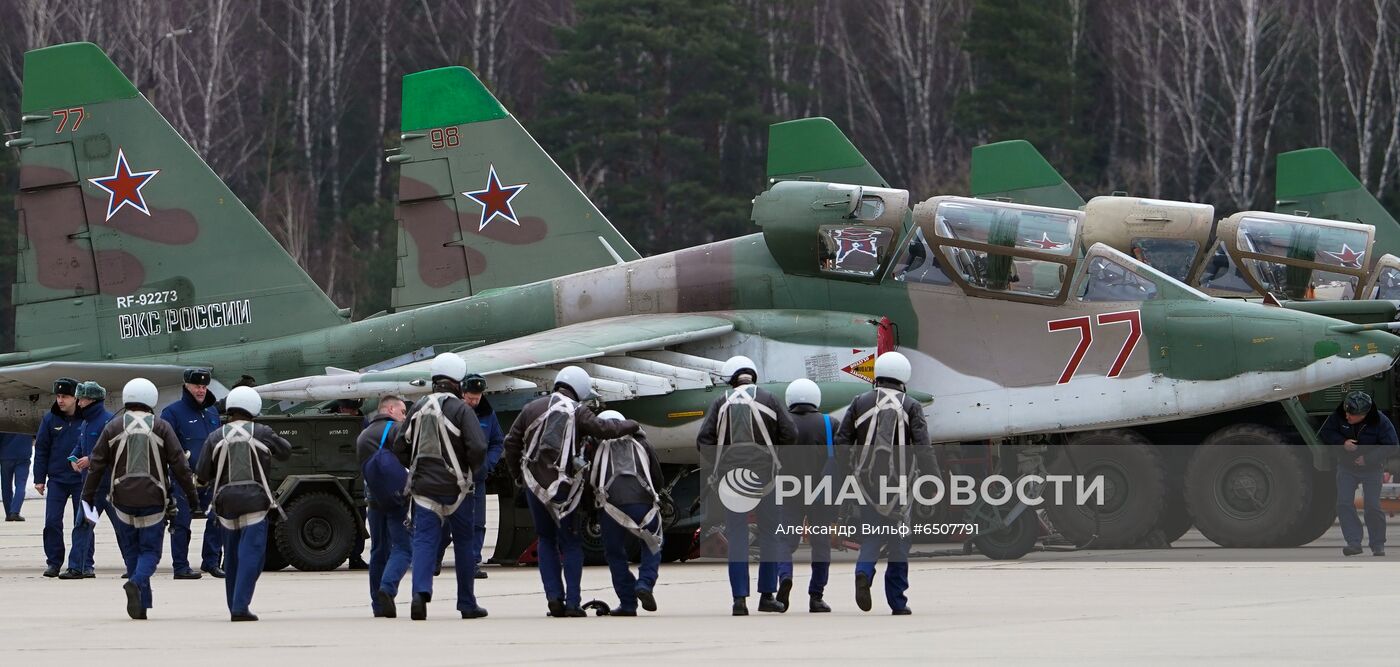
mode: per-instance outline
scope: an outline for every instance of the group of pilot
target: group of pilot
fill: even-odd
[[[505,436],[487,400],[485,377],[469,373],[462,357],[448,353],[433,359],[431,393],[410,406],[397,396],[385,396],[356,442],[368,500],[370,603],[373,616],[395,618],[399,584],[411,571],[410,616],[423,621],[446,545],[455,545],[457,609],[464,619],[488,616],[474,596],[484,529],[484,479],[502,452],[536,525],[539,571],[549,617],[585,617],[580,590],[586,505],[596,507],[618,606],[598,605],[601,612],[623,617],[657,609],[655,591],[663,543],[660,512],[662,474],[658,457],[638,423],[612,410],[593,413],[591,377],[576,365],[559,370],[549,393],[526,404]],[[256,423],[263,401],[252,386],[236,386],[221,403],[209,391],[210,373],[202,368],[184,371],[182,397],[157,415],[158,389],[144,377],[126,383],[115,416],[103,407],[107,392],[97,383],[61,378],[54,384],[55,401],[36,437],[34,482],[47,501],[44,543],[50,578],[93,578],[93,529],[100,515],[111,520],[124,564],[126,610],[132,619],[145,619],[152,604],[151,581],[169,529],[176,579],[200,578],[186,559],[192,519],[207,518],[201,570],[224,580],[231,621],[258,620],[249,607],[265,556],[270,514],[280,511],[267,481],[272,458],[287,459],[291,446],[266,425]],[[733,471],[747,468],[759,489],[749,491],[758,523],[760,612],[786,612],[793,583],[792,555],[800,539],[779,533],[776,522],[830,524],[836,509],[817,505],[779,510],[774,501],[774,478],[779,470],[829,476],[842,468],[873,479],[875,465],[937,472],[922,411],[904,392],[911,368],[905,356],[892,351],[877,358],[873,390],[856,397],[839,426],[821,412],[821,388],[804,378],[788,385],[784,405],[759,385],[758,366],[746,357],[731,357],[720,372],[729,387],[707,411],[696,443],[716,490]],[[855,572],[857,607],[869,612],[876,560],[883,548],[888,555],[884,592],[894,615],[906,614],[908,535],[890,531],[862,539]],[[733,615],[748,615],[748,510],[711,505],[722,515],[728,546]],[[829,573],[830,541],[813,539],[809,612],[830,612],[823,596]],[[862,520],[886,526],[908,520],[908,507],[864,507]],[[69,504],[74,516],[73,547],[64,572],[62,514]],[[636,575],[629,564],[629,542],[643,545]]]

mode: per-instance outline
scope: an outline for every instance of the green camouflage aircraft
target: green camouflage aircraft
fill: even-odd
[[[975,147],[972,162],[972,194],[1026,203],[1074,206],[1085,212],[1084,245],[1097,241],[1129,254],[1205,292],[1224,297],[1257,299],[1284,309],[1324,314],[1354,322],[1353,328],[1396,327],[1397,303],[1374,299],[1400,295],[1400,260],[1387,252],[1400,252],[1400,227],[1328,149],[1310,149],[1280,154],[1277,172],[1278,212],[1245,211],[1216,222],[1211,205],[1121,196],[1099,196],[1085,202],[1028,142],[1015,140]],[[1348,382],[1276,404],[1274,409],[1250,408],[1133,429],[1147,440],[1139,446],[1181,445],[1159,449],[1159,458],[1168,461],[1167,510],[1178,513],[1173,522],[1181,533],[1194,521],[1207,537],[1225,546],[1291,546],[1312,541],[1329,527],[1335,516],[1332,468],[1308,419],[1329,415],[1347,390],[1366,389],[1388,410],[1394,403],[1391,373]],[[1116,522],[1101,516],[1097,543],[1121,544],[1120,536],[1132,534],[1130,522]],[[1122,450],[1081,451],[1074,455],[1085,470],[1126,456]],[[1149,496],[1162,486],[1151,481],[1161,473],[1143,468],[1125,488],[1146,487]],[[1305,450],[1288,446],[1297,440],[1312,445],[1315,457],[1293,456]],[[1066,517],[1071,534],[1079,517]],[[1071,536],[1081,543],[1090,536],[1081,532]],[[1053,508],[1052,521],[1063,523]]]
[[[17,351],[0,357],[7,429],[30,425],[52,378],[63,373],[115,385],[137,373],[173,390],[185,365],[208,365],[220,381],[251,375],[270,399],[307,400],[426,391],[427,356],[452,349],[487,378],[496,405],[507,413],[549,385],[557,367],[577,363],[592,373],[598,394],[641,422],[668,464],[695,463],[694,433],[714,393],[721,360],[738,353],[754,358],[775,388],[804,375],[820,382],[825,410],[837,410],[868,385],[873,356],[897,341],[914,366],[913,392],[926,398],[932,433],[938,442],[1108,429],[1264,403],[1386,370],[1400,352],[1400,339],[1314,314],[1212,298],[1101,243],[1080,253],[1081,211],[954,197],[912,203],[908,191],[890,188],[827,120],[775,125],[770,169],[777,180],[754,200],[753,219],[762,232],[645,259],[636,254],[468,70],[452,67],[414,73],[403,80],[402,147],[388,159],[401,165],[399,217],[405,230],[394,310],[357,321],[338,310],[96,46],[78,42],[26,53],[22,133],[7,143],[21,153],[21,269],[15,289]],[[822,134],[850,149],[792,152],[793,143]]]

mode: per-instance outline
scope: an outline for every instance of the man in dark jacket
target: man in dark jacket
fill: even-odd
[[[619,599],[619,607],[610,613],[616,616],[635,616],[639,600],[645,610],[655,612],[657,608],[654,593],[659,571],[662,541],[660,507],[657,489],[665,482],[656,452],[640,430],[636,435],[596,442],[590,457],[595,494],[599,507],[598,517],[604,546],[604,555],[609,567],[614,589]],[[642,541],[638,574],[635,578],[630,571],[628,543],[633,536]],[[600,421],[623,421],[623,414],[608,409],[597,416]]]
[[[47,567],[43,574],[47,577],[57,577],[64,558],[65,547],[63,519],[64,508],[71,507],[75,532],[83,514],[79,506],[82,483],[81,474],[74,469],[68,458],[79,441],[81,421],[77,414],[76,393],[78,381],[67,377],[56,380],[53,386],[55,401],[43,419],[36,435],[34,454],[33,483],[37,491],[46,498],[45,524],[43,530],[43,541]],[[84,558],[75,539],[73,547],[68,556],[68,569],[81,571]]]
[[[802,488],[815,488],[824,479],[833,479],[835,474],[834,438],[835,426],[832,419],[820,411],[821,391],[817,384],[805,378],[791,382],[786,390],[785,401],[797,432],[795,444],[780,451],[784,474],[793,476],[802,481]],[[830,526],[836,521],[837,507],[818,498],[811,504],[805,503],[804,496],[786,498],[780,509],[781,524],[784,528],[785,559],[779,566],[778,601],[788,607],[794,569],[792,557],[801,540],[800,530],[805,524],[812,527]],[[831,555],[831,540],[829,535],[818,533],[810,535],[812,577],[809,586],[809,613],[829,613],[830,607],[823,599],[825,586],[829,579]],[[832,494],[838,491],[832,481]]]
[[[1353,390],[1323,424],[1320,435],[1325,444],[1332,446],[1337,465],[1337,503],[1338,515],[1346,545],[1342,552],[1347,556],[1361,554],[1362,527],[1354,506],[1355,491],[1358,485],[1362,487],[1366,529],[1374,556],[1384,556],[1386,517],[1379,504],[1385,459],[1400,452],[1400,446],[1394,426],[1388,417],[1377,410],[1370,396],[1363,392]]]
[[[184,371],[182,397],[162,410],[161,418],[171,424],[179,436],[180,442],[192,464],[199,460],[202,448],[210,434],[220,427],[218,402],[208,387],[211,381],[211,373],[207,369],[191,368]],[[200,579],[202,575],[191,568],[189,557],[193,514],[190,510],[191,504],[177,487],[173,496],[180,514],[174,522],[170,539],[174,579]],[[220,525],[212,515],[206,518],[202,545],[200,570],[218,578],[225,576],[221,565],[223,542]],[[206,488],[194,504],[202,508],[209,506],[209,493]]]
[[[395,600],[400,583],[411,565],[412,555],[412,537],[407,526],[409,504],[401,491],[391,497],[379,497],[371,493],[366,483],[367,514],[370,536],[370,555],[368,569],[372,614],[376,617],[396,618]],[[407,409],[405,402],[397,396],[390,395],[381,398],[375,416],[357,438],[357,454],[361,470],[386,445],[390,454]]]
[[[70,455],[74,469],[79,471],[84,484],[88,475],[91,453],[103,429],[113,416],[104,406],[106,391],[99,383],[89,381],[80,383],[76,392],[77,404],[77,415],[79,419],[79,441]],[[82,571],[69,570],[59,575],[59,579],[95,578],[94,554],[95,550],[95,525],[87,521],[78,521],[73,532],[75,545],[83,554]],[[104,480],[97,493],[97,503],[93,506],[97,514],[112,516],[108,499],[110,488]]]
[[[899,352],[886,352],[876,359],[874,389],[856,397],[844,417],[835,439],[838,456],[843,462],[843,468],[855,477],[864,498],[861,508],[862,526],[861,546],[856,566],[856,602],[863,612],[872,608],[870,589],[875,575],[875,563],[883,546],[889,558],[885,578],[886,599],[894,615],[911,614],[905,593],[908,587],[908,555],[911,544],[910,508],[913,481],[920,475],[939,475],[939,468],[934,449],[929,441],[926,421],[920,405],[903,392],[912,372],[909,361]],[[899,488],[906,492],[905,498],[882,490]],[[901,471],[907,473],[906,479],[897,479]]]
[[[486,531],[486,504],[487,494],[486,481],[503,455],[504,433],[492,406],[485,397],[486,379],[480,374],[469,374],[465,381],[463,399],[474,410],[487,441],[487,451],[485,463],[477,471],[474,479],[475,489],[472,501],[474,505],[473,515],[474,523],[472,551],[475,556],[477,580],[489,577],[480,567]],[[443,541],[439,546],[438,559],[435,574],[440,571],[445,552],[451,541],[451,533],[444,533]]]
[[[117,519],[115,526],[130,577],[123,587],[126,593],[128,615],[133,619],[144,620],[152,603],[150,580],[160,560],[169,495],[167,470],[190,497],[195,497],[194,481],[176,434],[168,423],[152,414],[152,406],[158,402],[158,392],[154,384],[142,377],[126,383],[122,397],[125,410],[108,422],[91,454],[88,478],[82,490],[82,499],[90,505],[96,503],[98,490],[105,476],[110,475],[111,503]]]
[[[450,530],[453,536],[457,583],[457,607],[463,619],[486,617],[488,611],[478,605],[474,593],[474,560],[471,555],[473,505],[471,501],[473,472],[485,461],[486,443],[475,413],[461,398],[461,384],[467,374],[466,362],[453,352],[437,355],[430,366],[434,392],[417,401],[408,412],[395,438],[394,451],[404,466],[410,469],[409,488],[413,503],[413,562],[411,619],[426,620],[426,605],[431,599],[434,569],[442,531]]]
[[[11,433],[0,433],[0,504],[5,514],[5,521],[25,521],[20,512],[25,496],[26,480],[34,445],[34,437],[30,435]]]
[[[701,425],[696,444],[705,469],[710,471],[709,486],[724,506],[724,531],[728,545],[728,571],[733,599],[732,615],[748,615],[746,600],[750,591],[748,556],[748,513],[756,512],[760,559],[758,575],[759,611],[782,613],[787,608],[774,597],[778,590],[778,564],[784,560],[782,542],[777,532],[778,513],[774,497],[776,476],[781,465],[777,452],[795,442],[796,430],[790,416],[773,395],[756,384],[759,376],[754,361],[737,355],[724,363],[720,374],[732,388],[711,405]],[[749,480],[755,488],[742,488]]]
[[[610,439],[636,433],[640,427],[631,420],[606,421],[598,420],[591,409],[579,403],[592,395],[591,378],[578,366],[569,366],[559,371],[551,388],[552,393],[525,404],[504,441],[506,460],[515,479],[523,489],[538,536],[538,567],[550,615],[554,617],[582,617],[580,585],[583,565],[581,512],[577,509],[587,484],[583,452],[580,445],[582,438]]]
[[[267,514],[276,507],[268,480],[271,459],[286,460],[291,456],[291,445],[268,426],[252,423],[261,411],[262,399],[252,387],[240,387],[230,392],[225,401],[229,423],[212,432],[203,444],[197,466],[197,476],[201,484],[209,488],[213,501],[213,512],[223,529],[227,566],[225,573],[226,600],[232,622],[257,621],[258,617],[250,611],[251,600],[265,560],[268,528]]]

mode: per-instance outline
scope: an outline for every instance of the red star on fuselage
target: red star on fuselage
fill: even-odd
[[[1357,252],[1350,249],[1349,245],[1344,243],[1340,252],[1323,251],[1327,254],[1338,260],[1344,267],[1359,268],[1361,259],[1366,252]]]
[[[1053,241],[1048,238],[1048,232],[1043,232],[1042,239],[1037,240],[1031,239],[1023,239],[1027,244],[1042,250],[1059,250],[1068,244]]]
[[[105,220],[110,220],[122,207],[129,206],[147,216],[151,215],[141,191],[161,170],[154,170],[139,172],[132,172],[125,157],[123,150],[119,148],[117,161],[111,176],[88,179],[90,183],[108,193],[109,197]]]
[[[487,183],[484,189],[475,191],[463,192],[462,194],[478,202],[482,207],[479,223],[479,231],[483,229],[498,215],[513,224],[520,226],[510,202],[527,187],[529,183],[522,183],[514,185],[501,185],[494,168],[494,164],[491,164]]]

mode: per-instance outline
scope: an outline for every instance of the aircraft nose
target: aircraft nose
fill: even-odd
[[[1315,353],[1318,358],[1322,358],[1326,352],[1348,359],[1360,359],[1373,355],[1382,355],[1390,360],[1390,366],[1400,354],[1400,336],[1386,331],[1365,328],[1384,325],[1364,325],[1342,324],[1328,326],[1324,338],[1315,345]]]

